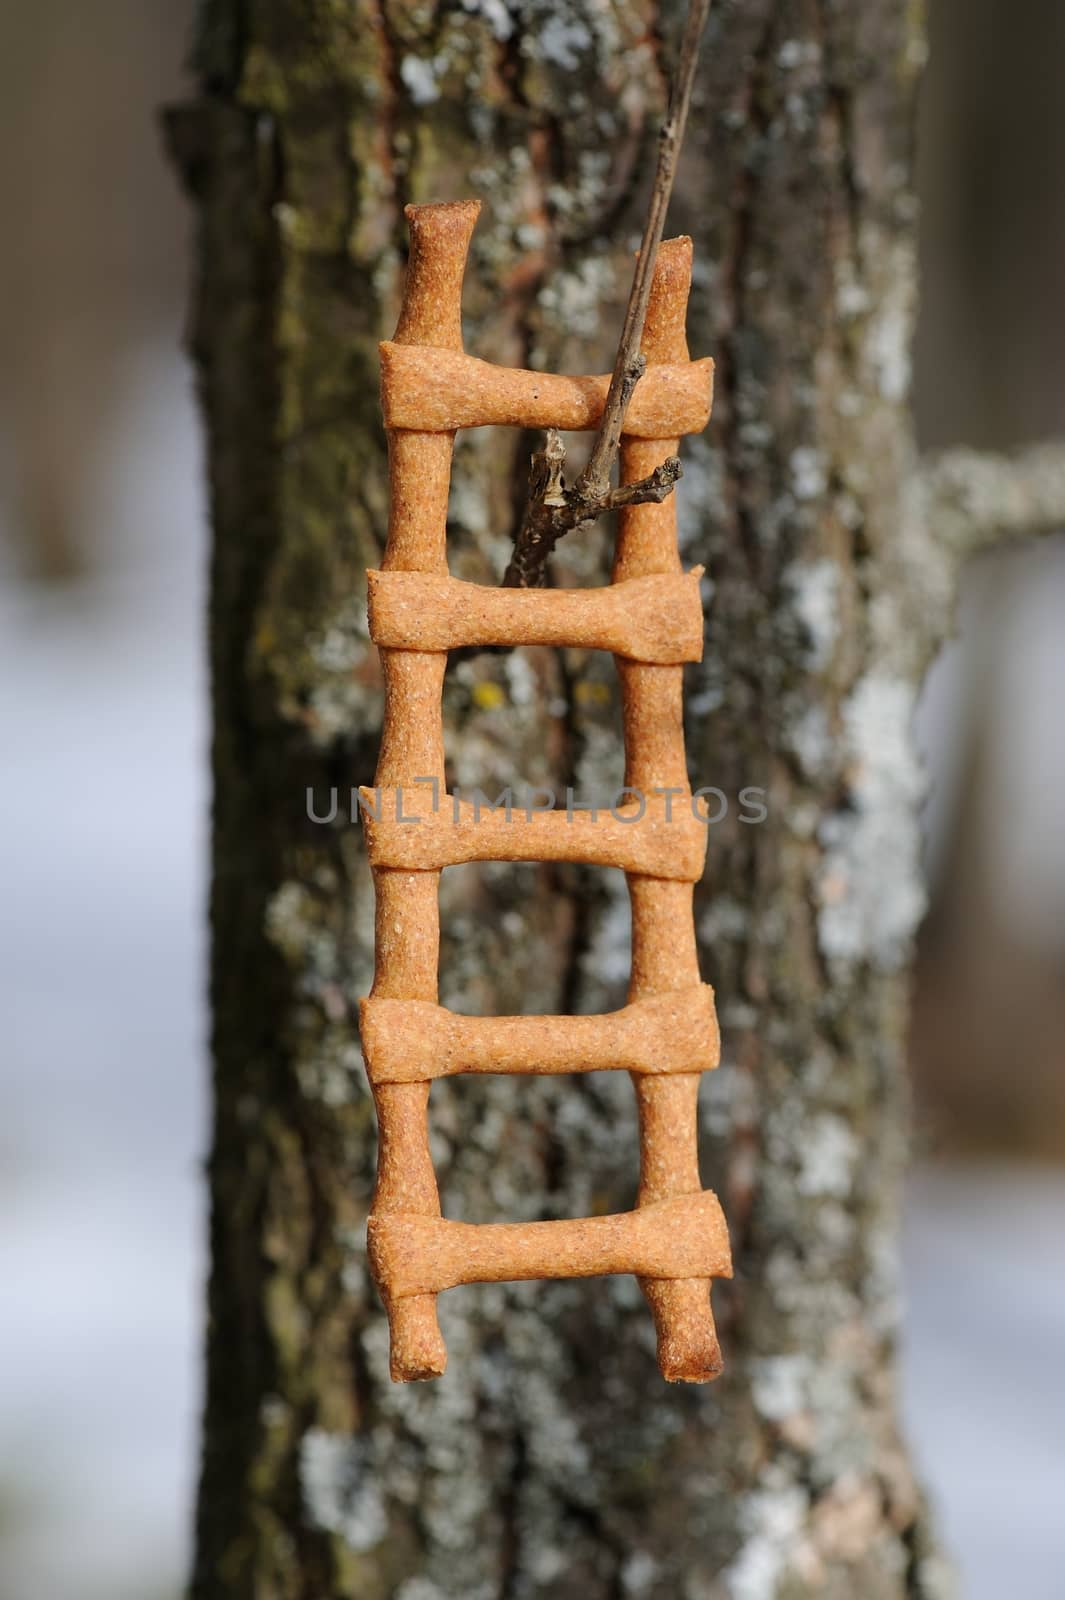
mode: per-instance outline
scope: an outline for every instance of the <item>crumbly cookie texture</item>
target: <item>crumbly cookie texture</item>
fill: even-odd
[[[700,660],[702,655],[703,619],[698,585],[704,568],[697,567],[687,574],[653,574],[631,578],[604,588],[583,590],[493,588],[433,574],[368,571],[368,605],[371,636],[382,648],[440,650],[476,645],[554,645],[607,650],[630,659],[666,665]]]
[[[718,1066],[720,1045],[712,988],[705,984],[642,998],[613,1013],[578,1017],[554,1016],[469,1017],[425,1001],[366,999],[361,1004],[361,1036],[372,1083],[409,1082],[468,1073],[558,1074],[602,1070],[621,1070],[648,1075],[702,1072]]]
[[[709,1293],[711,1278],[732,1275],[727,1232],[717,1197],[702,1189],[697,1160],[696,1109],[700,1073],[717,1065],[719,1046],[712,991],[700,982],[692,910],[693,885],[703,871],[707,832],[688,785],[682,729],[682,667],[701,655],[700,569],[684,575],[678,558],[674,497],[621,510],[612,585],[592,591],[495,590],[455,581],[448,574],[444,533],[455,428],[491,424],[571,429],[597,426],[609,380],[565,378],[495,367],[462,352],[460,302],[466,256],[479,205],[467,202],[407,208],[412,252],[395,340],[382,345],[382,395],[390,448],[391,521],[382,571],[370,574],[370,629],[381,655],[385,689],[384,730],[374,789],[361,792],[376,893],[376,963],[373,990],[362,1009],[362,1039],[379,1120],[379,1166],[369,1229],[370,1263],[389,1316],[391,1376],[398,1381],[437,1376],[447,1363],[435,1305],[440,1291],[470,1282],[631,1272],[638,1275],[657,1327],[659,1368],[668,1380],[706,1381],[722,1370]],[[433,1078],[470,1072],[556,1073],[614,1069],[631,1072],[639,1109],[641,1173],[636,1211],[578,1220],[476,1226],[443,1220],[428,1143],[428,1094]],[[632,975],[628,1006],[608,1016],[469,1018],[438,1006],[439,872],[445,864],[482,859],[578,860],[624,868],[632,911]],[[614,652],[621,681],[629,803],[598,813],[479,811],[445,793],[441,698],[448,649],[466,645],[580,645]],[[713,362],[690,362],[685,335],[692,243],[682,237],[661,244],[642,346],[649,367],[632,396],[619,460],[623,484],[645,478],[709,419]]]

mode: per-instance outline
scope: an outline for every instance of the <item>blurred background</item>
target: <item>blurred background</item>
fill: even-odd
[[[0,14],[0,174],[9,224],[0,263],[0,705],[10,763],[0,797],[0,1276],[5,1302],[0,1365],[0,1595],[11,1600],[165,1600],[181,1590],[194,1484],[204,1232],[200,1164],[206,1141],[204,946],[207,725],[201,636],[206,542],[201,464],[191,373],[181,353],[189,222],[153,125],[157,106],[180,95],[190,0],[40,0]],[[967,575],[958,631],[927,682],[917,730],[932,780],[926,827],[932,910],[922,934],[912,1046],[918,1134],[904,1251],[909,1312],[903,1372],[907,1420],[969,1600],[1061,1600],[1065,1575],[1065,908],[1065,535],[978,560]],[[918,336],[916,408],[921,445],[1005,448],[1065,432],[1065,94],[1065,9],[1058,0],[931,0],[932,56],[921,111],[923,306]]]

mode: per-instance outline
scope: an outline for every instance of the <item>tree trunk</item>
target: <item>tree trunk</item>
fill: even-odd
[[[913,466],[906,373],[915,277],[909,127],[923,38],[910,0],[721,0],[713,15],[671,232],[691,232],[697,257],[689,343],[717,360],[717,404],[707,437],[683,447],[682,555],[708,564],[713,586],[706,657],[688,683],[691,777],[727,797],[696,904],[705,976],[717,987],[724,1063],[702,1086],[703,1175],[729,1214],[737,1278],[713,1290],[728,1371],[712,1388],[667,1387],[656,1375],[651,1320],[633,1279],[465,1288],[440,1301],[451,1366],[430,1385],[389,1384],[386,1318],[367,1275],[364,1230],[376,1158],[374,1116],[358,1050],[356,1001],[371,985],[372,889],[348,795],[374,772],[381,680],[365,626],[365,569],[381,560],[387,507],[375,344],[394,328],[405,241],[404,202],[482,197],[468,276],[466,349],[493,360],[572,372],[611,364],[679,12],[644,0],[593,5],[465,0],[463,7],[326,0],[203,0],[196,58],[202,98],[170,115],[171,144],[200,206],[199,275],[193,335],[208,429],[214,540],[210,634],[214,713],[212,1276],[205,1439],[193,1591],[198,1600],[515,1600],[659,1596],[666,1600],[889,1600],[944,1592],[894,1409],[898,1197],[905,1147],[906,964],[921,901],[909,718],[919,677],[950,607],[949,570],[926,549],[905,488]],[[433,1087],[430,1124],[445,1213],[477,1221],[576,1216],[632,1205],[637,1175],[635,1109],[625,1074],[527,1080],[465,1078]],[[621,874],[582,868],[491,865],[444,872],[441,1001],[470,1012],[607,1010],[623,1002],[628,969],[626,893]],[[537,784],[613,793],[622,783],[617,693],[610,656],[528,649],[451,665],[445,698],[449,775],[461,787]],[[532,440],[484,429],[459,437],[449,533],[453,574],[498,583]],[[567,539],[554,566],[567,583],[606,581],[610,530]]]

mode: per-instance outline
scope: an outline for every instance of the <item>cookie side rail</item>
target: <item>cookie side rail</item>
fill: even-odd
[[[686,806],[690,797],[683,736],[681,667],[634,663],[618,657],[626,756],[626,784],[650,794],[657,787],[675,789],[675,805]],[[697,1149],[697,1102],[700,1078],[697,1069],[689,1074],[633,1077],[639,1115],[641,1173],[638,1206],[702,1192]],[[628,880],[632,912],[632,974],[629,1001],[695,985],[700,981],[694,929],[692,884],[630,873]],[[660,1371],[671,1381],[704,1382],[716,1377],[723,1367],[706,1278],[645,1279],[640,1283],[656,1324]],[[690,238],[663,241],[659,252],[642,345],[648,363],[685,361],[688,357],[685,324],[693,255]],[[615,581],[682,570],[677,547],[675,495],[660,503],[621,511],[613,575]],[[677,438],[650,440],[623,436],[620,457],[620,482],[632,482],[646,475],[678,448]]]
[[[480,207],[475,201],[407,209],[411,251],[395,343],[461,351],[461,292],[468,246]],[[383,569],[446,574],[445,530],[454,434],[389,431],[390,513]],[[439,944],[438,873],[418,873],[375,867],[375,972],[372,995],[384,999],[437,1001]],[[375,783],[384,787],[410,784],[415,778],[436,777],[443,784],[444,760],[441,700],[446,654],[381,649],[386,711]],[[428,1082],[374,1084],[379,1130],[378,1172],[370,1217],[412,1213],[429,1218],[440,1217],[439,1192],[428,1146]],[[387,1281],[377,1278],[390,1322],[390,1374],[398,1382],[443,1374],[447,1360],[433,1293],[393,1298]]]

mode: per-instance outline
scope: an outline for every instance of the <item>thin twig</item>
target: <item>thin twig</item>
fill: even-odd
[[[612,490],[611,472],[618,453],[626,409],[645,366],[640,347],[656,261],[688,117],[699,45],[712,0],[691,0],[665,121],[660,133],[656,175],[611,380],[600,425],[587,464],[571,488],[564,481],[565,448],[558,433],[549,430],[543,449],[532,456],[528,501],[503,583],[509,587],[540,587],[544,584],[546,563],[559,537],[619,506],[662,500],[670,493],[682,470],[674,456],[639,483]]]

